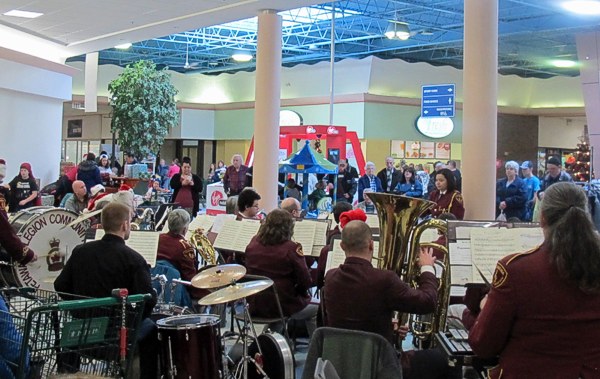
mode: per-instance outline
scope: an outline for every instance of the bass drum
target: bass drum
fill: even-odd
[[[53,282],[62,270],[66,261],[74,248],[84,242],[86,232],[89,226],[88,219],[66,228],[69,223],[77,219],[78,215],[73,212],[59,208],[49,207],[32,207],[17,213],[9,219],[11,225],[24,244],[33,250],[38,255],[38,261],[25,265],[21,265],[15,262],[11,264],[0,262],[0,272],[3,286],[32,287],[52,291],[54,290]]]
[[[275,332],[267,331],[257,337],[258,343],[262,352],[261,356],[256,342],[254,342],[248,347],[249,356],[254,358],[257,363],[261,366],[263,371],[267,374],[268,378],[275,379],[295,379],[295,364],[294,357],[288,342],[281,334]],[[266,377],[256,368],[254,363],[249,363],[248,368],[248,379],[261,379]]]

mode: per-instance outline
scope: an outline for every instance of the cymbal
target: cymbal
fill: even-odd
[[[267,288],[273,285],[273,280],[256,280],[247,282],[234,284],[218,290],[206,296],[197,302],[201,305],[212,305],[224,303],[247,297],[262,291]]]
[[[243,277],[246,273],[246,267],[236,264],[226,264],[213,267],[211,267],[200,272],[193,277],[191,281],[191,285],[197,288],[204,288],[204,289],[220,287],[228,285]]]

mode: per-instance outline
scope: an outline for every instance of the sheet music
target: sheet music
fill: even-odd
[[[471,241],[467,240],[457,240],[457,242],[451,243],[448,244],[449,249],[450,265],[472,265],[471,245]]]
[[[341,241],[340,239],[334,239],[333,242],[333,249],[329,251],[327,259],[325,273],[332,269],[336,268],[343,264],[345,260],[345,254],[340,245]]]
[[[144,257],[144,258],[151,267],[155,267],[159,240],[161,232],[145,231],[131,231],[129,238],[125,242],[126,246],[130,247]],[[100,240],[105,235],[105,231],[102,229],[97,229],[95,235],[95,240]]]
[[[321,246],[321,247],[326,245],[327,235],[328,230],[329,232],[329,223],[327,222],[314,222],[315,224],[314,245],[316,245]]]
[[[457,226],[456,229],[456,239],[470,239],[471,237],[471,230],[477,229],[481,229],[478,227],[471,227]]]
[[[216,216],[206,215],[199,215],[192,220],[188,227],[188,231],[185,237],[188,241],[196,229],[201,228],[203,229],[203,234],[206,235],[213,225],[215,221]]]
[[[466,293],[466,287],[462,286],[456,286],[452,285],[450,289],[450,296],[461,297],[465,295]]]
[[[542,244],[544,240],[543,230],[539,227],[537,228],[524,228],[512,229],[513,233],[517,234],[518,238],[521,243],[521,250],[526,251],[536,247]]]
[[[230,220],[231,219],[235,220],[236,216],[232,214],[220,214],[216,216],[215,217],[211,231],[212,232],[216,233],[220,233],[226,220]]]
[[[311,251],[310,250],[310,255],[307,251],[303,254],[308,255],[315,257],[319,257],[322,249],[324,246],[313,245],[313,247]]]
[[[343,264],[346,258],[345,254],[341,246],[341,239],[333,239],[333,248],[328,254],[325,273],[326,273],[331,269],[338,268],[342,264]],[[378,260],[375,259],[378,249],[379,245],[379,241],[374,241],[374,259],[372,259],[371,263],[374,267],[378,267]]]
[[[158,248],[160,233],[151,231],[131,231],[129,238],[125,241],[127,246],[128,246],[140,254],[148,263],[153,268],[156,264],[156,259]]]
[[[451,275],[451,285],[464,285],[468,283],[473,283],[473,270],[471,265],[459,266],[451,265],[450,269]]]
[[[239,222],[234,219],[228,218],[225,222],[220,232],[217,236],[214,243],[214,247],[220,249],[231,250],[239,252],[245,252],[246,247],[258,231],[260,227],[260,223],[246,222]]]
[[[522,242],[518,237],[518,232],[514,232],[518,229],[491,228],[493,229],[481,228],[471,230],[471,246],[473,267],[472,268],[473,283],[484,283],[474,265],[478,267],[490,283],[498,260],[509,254],[523,251]]]
[[[304,251],[308,252],[312,252],[313,248],[315,235],[316,231],[316,222],[306,221],[300,221],[294,223],[294,228],[292,240],[301,244]]]
[[[372,228],[379,228],[379,219],[377,214],[367,214],[367,218],[366,222],[369,227]]]

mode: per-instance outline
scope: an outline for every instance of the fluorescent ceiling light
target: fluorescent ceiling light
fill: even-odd
[[[232,53],[232,57],[235,61],[242,62],[247,62],[251,60],[252,60],[253,57],[251,53],[244,51],[238,51],[233,54]]]
[[[588,0],[572,0],[570,1],[566,1],[562,3],[563,8],[571,12],[583,15],[600,15],[600,1]]]
[[[31,19],[39,17],[43,15],[43,13],[27,11],[17,10],[10,10],[2,15],[9,16],[25,18],[29,18]]]
[[[116,45],[115,48],[118,49],[125,50],[131,47],[132,45],[132,43],[123,43],[125,44]]]
[[[578,64],[574,61],[570,60],[555,60],[551,61],[551,63],[553,66],[560,68],[571,68],[576,66]]]

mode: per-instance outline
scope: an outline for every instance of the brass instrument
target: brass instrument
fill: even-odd
[[[380,228],[379,255],[378,268],[395,271],[401,279],[416,289],[420,272],[418,261],[420,246],[435,247],[445,252],[443,262],[436,262],[436,273],[439,268],[443,269],[442,276],[438,276],[440,283],[436,304],[436,308],[433,314],[422,316],[402,314],[402,325],[408,321],[410,330],[418,339],[423,340],[431,339],[436,332],[442,331],[445,327],[450,290],[450,276],[449,255],[446,247],[432,243],[420,244],[419,240],[424,230],[434,228],[443,233],[447,233],[447,223],[441,220],[433,219],[418,224],[418,218],[436,203],[427,200],[385,193],[370,193],[369,197],[373,202],[378,214]]]
[[[137,231],[142,230],[154,230],[154,223],[153,219],[154,211],[150,208],[145,208],[142,213],[139,217],[136,211],[133,221],[131,223],[131,230]]]
[[[201,228],[196,228],[192,233],[190,240],[191,243],[198,252],[204,261],[204,265],[216,265],[218,257],[216,252],[212,244],[209,240],[204,234],[204,230]]]

